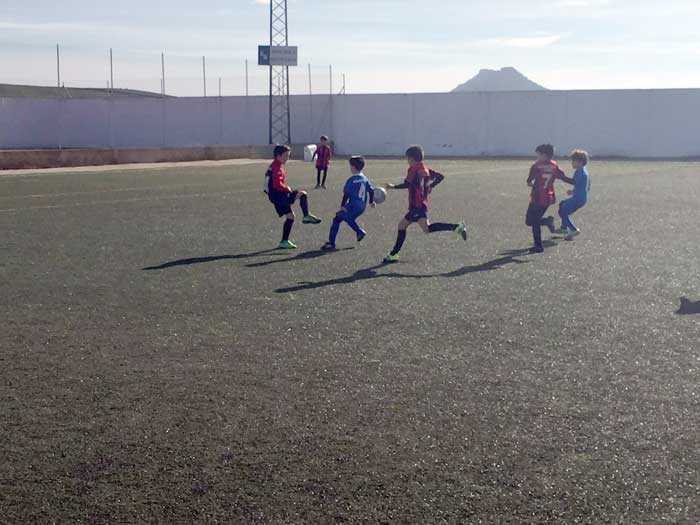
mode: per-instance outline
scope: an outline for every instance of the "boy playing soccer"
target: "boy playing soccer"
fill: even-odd
[[[324,135],[320,138],[320,143],[313,155],[312,160],[316,157],[317,180],[316,189],[321,188],[326,189],[325,185],[332,153],[330,146],[328,144],[328,137]],[[323,171],[323,180],[321,183],[321,174]]]
[[[429,168],[424,162],[424,152],[421,146],[410,146],[406,152],[406,157],[409,167],[407,176],[404,182],[398,185],[387,184],[386,189],[408,189],[409,210],[405,217],[399,223],[396,243],[388,256],[384,259],[384,263],[393,263],[399,260],[399,254],[406,237],[406,231],[409,225],[417,222],[426,234],[444,231],[455,231],[465,242],[467,238],[467,228],[463,222],[457,224],[441,223],[430,224],[427,216],[428,206],[428,197],[433,188],[445,180],[443,175]]]
[[[555,180],[559,179],[573,185],[573,179],[568,178],[553,159],[554,153],[554,147],[550,144],[542,144],[535,149],[539,159],[531,168],[527,180],[527,185],[532,188],[531,195],[531,201],[526,214],[526,225],[532,228],[534,243],[533,252],[541,254],[544,250],[541,235],[541,226],[547,226],[551,232],[555,233],[554,220],[551,216],[544,218],[547,208],[556,202],[554,187]]]
[[[571,154],[572,167],[575,171],[573,178],[574,188],[567,193],[572,197],[561,202],[559,208],[559,213],[562,223],[559,233],[565,235],[565,239],[569,241],[581,233],[571,220],[570,216],[585,205],[587,201],[590,188],[590,180],[588,172],[586,168],[589,160],[587,152],[582,150],[574,150]]]
[[[303,224],[321,224],[321,219],[309,213],[308,206],[308,197],[306,192],[292,190],[285,182],[286,173],[283,166],[289,159],[291,149],[285,145],[277,145],[274,149],[274,160],[266,172],[264,191],[280,217],[287,216],[283,228],[283,237],[279,245],[279,249],[294,249],[298,247],[288,239],[296,217],[290,206],[298,199],[304,215]]]
[[[362,172],[365,165],[365,159],[360,156],[354,156],[349,159],[352,175],[346,182],[340,209],[337,213],[330,229],[328,242],[321,249],[327,251],[332,251],[336,249],[335,244],[340,225],[344,220],[351,227],[356,234],[358,242],[362,241],[366,235],[366,232],[362,230],[355,220],[364,213],[368,200],[370,206],[374,208],[374,190],[370,182]]]

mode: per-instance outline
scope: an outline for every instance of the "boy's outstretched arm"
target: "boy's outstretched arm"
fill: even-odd
[[[438,185],[444,181],[445,177],[444,175],[434,170],[430,169],[429,172],[430,179],[432,180],[431,187],[431,189],[436,187]]]
[[[404,181],[403,183],[394,185],[395,184],[386,184],[385,187],[387,189],[408,189],[410,186],[408,182]]]
[[[570,185],[574,185],[574,179],[572,178],[567,177],[563,171],[559,170],[557,173],[558,178],[564,182],[570,184]]]

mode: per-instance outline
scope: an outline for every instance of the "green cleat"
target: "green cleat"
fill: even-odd
[[[288,240],[282,240],[278,246],[278,249],[286,250],[290,250],[297,249],[297,247],[295,244]]]
[[[464,222],[461,222],[454,231],[466,242],[468,238],[467,228]]]
[[[309,214],[305,216],[304,217],[302,222],[305,224],[320,224],[323,220],[311,214]]]
[[[383,263],[385,264],[389,264],[398,262],[400,259],[400,255],[398,254],[389,254],[384,258]]]

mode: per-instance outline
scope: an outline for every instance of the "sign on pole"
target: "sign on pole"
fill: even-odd
[[[273,46],[263,45],[258,47],[258,65],[263,66],[298,66],[298,46]]]

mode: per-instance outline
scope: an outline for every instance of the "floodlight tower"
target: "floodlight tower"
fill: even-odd
[[[269,144],[291,144],[291,130],[289,96],[289,65],[274,65],[271,61],[270,66],[269,125]],[[287,0],[270,0],[270,49],[280,46],[288,47],[288,33]]]

